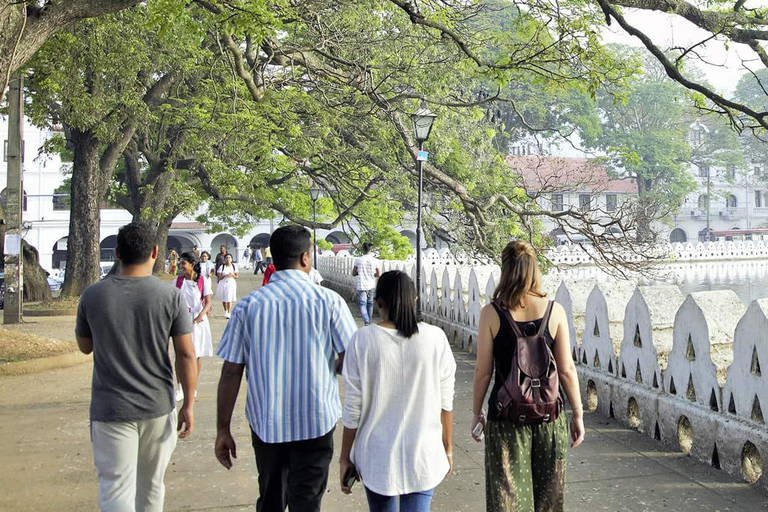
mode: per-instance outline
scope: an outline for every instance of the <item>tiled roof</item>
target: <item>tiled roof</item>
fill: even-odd
[[[611,179],[605,167],[591,159],[583,158],[551,157],[543,156],[508,156],[507,161],[508,165],[517,172],[523,187],[528,191],[545,192],[577,191],[602,192],[619,192],[637,194],[637,184],[629,179]]]

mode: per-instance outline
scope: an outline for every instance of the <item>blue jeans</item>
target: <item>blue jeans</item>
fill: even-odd
[[[375,289],[368,290],[357,290],[358,303],[361,315],[365,325],[369,325],[371,322],[373,314],[373,310]]]
[[[386,496],[380,495],[366,488],[366,493],[370,512],[397,512],[398,497],[400,504],[400,512],[429,512],[434,490],[435,489],[397,496]]]

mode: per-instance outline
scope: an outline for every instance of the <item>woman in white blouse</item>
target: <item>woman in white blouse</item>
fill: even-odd
[[[355,333],[346,352],[343,368],[346,390],[343,418],[344,430],[340,461],[341,490],[348,495],[352,490],[344,484],[344,475],[352,468],[356,470],[365,488],[370,512],[396,511],[400,501],[400,512],[425,512],[429,510],[434,489],[452,470],[452,414],[456,365],[447,337],[441,329],[425,323],[417,323],[415,286],[405,272],[391,271],[381,275],[376,289],[375,300],[383,320],[376,325],[364,327]]]

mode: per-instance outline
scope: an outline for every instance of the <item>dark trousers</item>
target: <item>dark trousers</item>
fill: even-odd
[[[254,269],[254,275],[256,275],[260,269],[264,274],[264,264],[262,260],[255,262]]]
[[[256,504],[256,512],[284,512],[288,506],[289,512],[320,512],[321,501],[326,489],[330,464],[333,454],[333,438],[334,428],[327,434],[321,437],[307,440],[283,443],[264,443],[252,430],[252,439],[258,471],[259,497]]]

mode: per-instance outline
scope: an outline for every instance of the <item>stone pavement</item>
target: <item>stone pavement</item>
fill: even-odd
[[[95,501],[97,491],[88,432],[91,365],[87,364],[16,377],[0,377],[0,511],[96,511]],[[654,512],[768,511],[768,495],[644,436],[596,414],[587,414],[587,438],[582,446],[569,452],[567,496],[567,511]],[[179,442],[167,475],[166,511],[227,511],[254,510],[257,483],[248,425],[244,418],[243,388],[236,411],[233,433],[238,443],[238,458],[231,472],[222,468],[212,455],[215,435],[215,394],[221,363],[214,357],[203,362],[196,412],[196,429],[192,438]],[[436,490],[433,512],[485,511],[484,496],[483,446],[469,437],[473,357],[456,352],[458,364],[454,438],[455,473]],[[328,491],[323,506],[323,512],[367,511],[364,495],[358,483],[352,496],[343,496],[338,487],[337,456],[333,460]],[[226,324],[217,303],[213,320],[214,339],[218,339]],[[48,329],[45,319],[36,319],[26,327],[35,332]],[[241,295],[256,282],[249,278],[240,280]],[[341,431],[335,432],[338,450]],[[70,333],[75,322],[70,318]],[[55,320],[60,330],[62,319]]]

